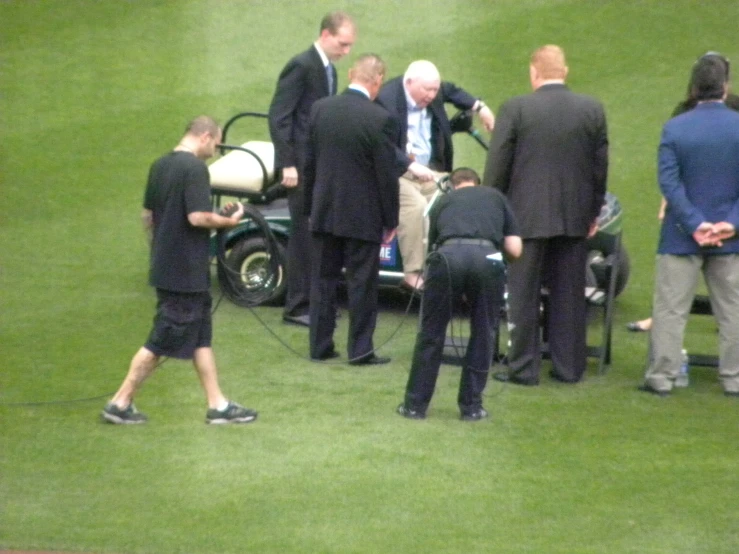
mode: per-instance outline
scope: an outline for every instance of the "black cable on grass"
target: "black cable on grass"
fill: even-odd
[[[216,235],[216,255],[218,263],[218,270],[223,271],[226,279],[221,281],[222,285],[229,288],[229,297],[243,300],[247,308],[270,334],[289,351],[301,358],[316,362],[299,353],[284,341],[267,325],[253,308],[268,300],[271,296],[277,283],[277,276],[279,269],[279,258],[276,239],[263,215],[255,208],[248,204],[244,204],[244,218],[252,220],[256,226],[266,238],[269,258],[270,277],[265,280],[266,286],[258,292],[248,291],[241,284],[241,273],[229,267],[226,263],[227,229],[219,229]],[[0,406],[17,407],[37,407],[79,403],[98,400],[111,397],[116,391],[97,396],[60,400],[16,402],[0,402]],[[410,310],[414,296],[412,295],[404,315],[403,319],[387,340],[375,350],[389,343],[395,336],[402,326]],[[222,290],[210,313],[214,315],[227,292]],[[169,358],[163,358],[157,365],[155,369],[164,364]],[[346,362],[322,361],[326,364]]]
[[[279,270],[279,258],[277,248],[277,241],[262,214],[251,205],[245,204],[244,215],[252,219],[266,237],[270,263],[271,277],[265,280],[270,284],[258,293],[244,291],[241,281],[241,273],[229,267],[225,261],[227,237],[224,229],[217,231],[217,245],[216,254],[219,270],[224,270],[226,277],[225,286],[229,287],[231,298],[237,298],[244,301],[248,310],[259,322],[282,346],[301,359],[326,365],[341,365],[355,360],[330,360],[318,361],[302,355],[283,340],[259,315],[253,308],[269,299],[277,283],[277,274]],[[87,402],[111,397],[115,392],[96,396],[63,400],[20,402],[0,402],[0,406],[19,407],[49,406]],[[404,325],[411,309],[416,293],[414,292],[410,298],[401,321],[386,340],[370,352],[363,354],[359,359],[371,354],[390,343]],[[433,252],[428,256],[439,255],[444,260],[449,276],[449,309],[451,314],[453,308],[453,303],[451,287],[451,277],[447,260],[439,252]],[[215,314],[226,292],[222,291],[210,314]],[[452,335],[452,343],[457,355],[460,356],[461,344],[457,345]],[[155,369],[164,364],[169,358],[164,358],[157,365]],[[423,301],[420,316],[423,314]]]
[[[403,326],[410,312],[413,301],[415,297],[415,293],[413,293],[406,307],[403,317],[398,325],[384,342],[377,346],[371,351],[354,358],[347,360],[316,360],[302,354],[294,349],[278,336],[279,335],[270,328],[252,307],[247,306],[247,308],[252,314],[273,337],[283,346],[289,351],[300,358],[315,363],[326,365],[341,365],[364,358],[369,355],[373,354],[378,350],[390,343]]]
[[[19,407],[38,407],[58,405],[79,403],[103,399],[112,397],[116,391],[115,391],[101,395],[92,397],[77,398],[62,400],[40,401],[14,402],[0,402],[0,406]],[[156,369],[163,365],[169,358],[164,357],[155,367]]]

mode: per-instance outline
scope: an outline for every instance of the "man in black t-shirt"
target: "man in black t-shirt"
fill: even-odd
[[[471,312],[470,337],[462,369],[458,399],[462,420],[477,421],[489,415],[482,405],[482,392],[486,384],[493,350],[493,330],[497,329],[503,295],[504,279],[503,255],[510,260],[518,258],[522,250],[522,242],[518,234],[516,221],[505,197],[495,189],[479,186],[480,179],[476,172],[467,168],[458,168],[448,178],[455,189],[440,199],[430,210],[429,244],[436,245],[436,250],[428,256],[420,329],[417,337],[404,402],[396,409],[400,415],[412,419],[423,419],[433,394],[441,362],[446,330],[454,303],[465,297]]]
[[[148,339],[132,359],[128,373],[120,388],[103,410],[102,416],[106,421],[117,424],[134,424],[146,422],[147,418],[133,406],[133,397],[143,382],[160,364],[161,356],[193,360],[207,398],[206,424],[247,423],[255,420],[258,413],[227,400],[220,389],[211,343],[212,334],[209,255],[210,229],[232,228],[238,224],[243,214],[242,204],[226,206],[226,212],[234,211],[229,217],[211,212],[209,171],[204,161],[213,156],[221,137],[221,130],[214,120],[206,116],[199,116],[188,125],[184,136],[174,150],[152,164],[145,193],[142,220],[151,238],[151,262],[149,283],[156,289],[158,301],[154,324]]]

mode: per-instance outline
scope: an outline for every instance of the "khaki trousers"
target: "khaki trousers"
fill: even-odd
[[[438,189],[435,181],[419,182],[408,172],[399,178],[399,224],[397,230],[397,236],[402,259],[404,273],[422,272],[427,251],[428,221],[423,215],[431,198]],[[447,173],[435,173],[436,179],[438,179]]]
[[[657,256],[656,274],[651,335],[652,359],[645,375],[645,382],[656,390],[670,390],[678,374],[681,362],[681,353],[685,328],[698,283],[698,274],[702,271],[708,290],[713,313],[719,328],[719,379],[725,391],[739,392],[739,254],[697,256],[664,254]]]

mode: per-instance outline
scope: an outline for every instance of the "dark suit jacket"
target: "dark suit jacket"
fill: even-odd
[[[608,143],[606,119],[602,105],[591,97],[573,93],[564,84],[549,84],[541,87],[532,93],[514,98],[504,103],[497,116],[484,174],[484,184],[498,188],[508,197],[518,221],[523,239],[554,237],[558,236],[585,237],[591,224],[599,214],[605,197],[608,162]]]
[[[275,168],[296,167],[300,169],[304,147],[307,139],[310,111],[314,101],[330,95],[324,64],[314,45],[307,50],[292,58],[283,69],[279,76],[274,96],[269,109],[269,127],[271,138],[275,148]],[[334,87],[336,82],[336,70],[332,68]]]
[[[442,82],[439,92],[428,108],[432,117],[431,136],[432,153],[429,166],[433,169],[441,171],[451,171],[453,167],[453,150],[451,126],[444,107],[444,103],[450,103],[459,109],[471,109],[477,99],[462,89],[449,82]],[[399,131],[395,141],[396,147],[396,162],[401,169],[401,174],[407,169],[411,162],[407,155],[408,107],[403,84],[403,77],[399,76],[385,83],[375,101],[384,107],[398,119]]]
[[[660,189],[668,203],[660,234],[659,253],[670,254],[714,254],[739,253],[739,240],[726,241],[722,247],[706,249],[700,247],[691,236],[700,223],[727,221],[739,229],[739,114],[722,103],[704,103],[668,121],[664,126],[659,148],[658,171]]]
[[[340,95],[322,99],[314,104],[311,114],[309,139],[307,143],[304,176],[305,212],[311,219],[311,230],[348,238],[352,238],[381,243],[383,229],[394,229],[398,223],[399,197],[398,172],[395,165],[393,139],[397,132],[395,121],[387,111],[371,101],[361,92],[349,89]]]

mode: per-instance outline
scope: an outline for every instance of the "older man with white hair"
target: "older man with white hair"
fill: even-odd
[[[423,289],[422,272],[426,253],[424,243],[426,232],[424,214],[428,201],[435,191],[434,179],[444,173],[451,172],[453,165],[452,129],[443,104],[450,103],[459,109],[466,110],[472,109],[478,114],[486,130],[491,132],[495,121],[494,115],[481,99],[477,98],[450,82],[442,81],[437,67],[430,61],[418,60],[411,63],[403,76],[392,79],[383,86],[376,100],[398,119],[400,130],[396,144],[396,160],[404,174],[400,181],[400,212],[397,236],[403,261],[404,277],[401,286],[414,290]]]

